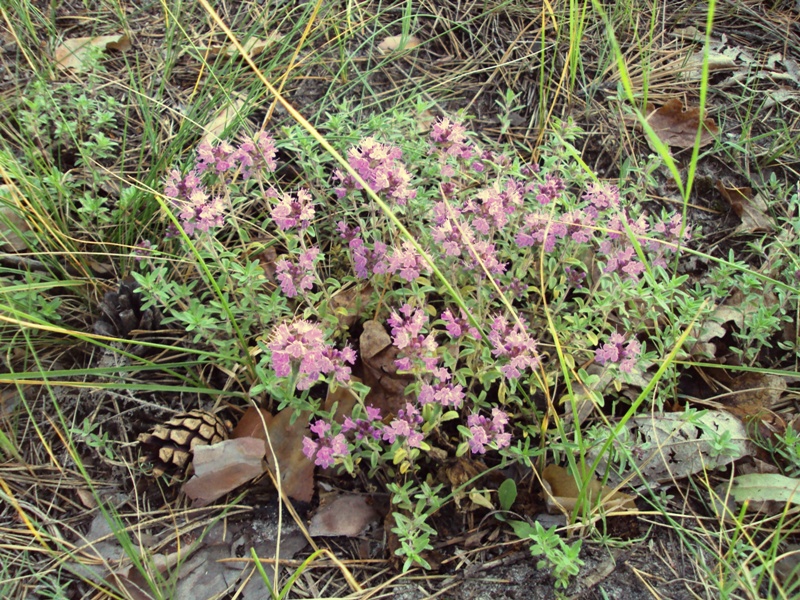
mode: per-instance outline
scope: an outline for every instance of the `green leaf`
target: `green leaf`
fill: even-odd
[[[535,533],[535,528],[525,521],[513,520],[509,522],[514,530],[516,536],[521,539],[525,539],[531,536]]]
[[[502,510],[507,511],[511,508],[517,497],[517,488],[514,480],[509,478],[504,481],[498,488],[498,497]]]
[[[731,489],[731,494],[738,503],[750,502],[758,502],[771,501],[785,503],[800,504],[800,479],[792,478],[777,474],[765,474],[753,473],[735,477]]]
[[[457,411],[449,411],[444,414],[443,414],[441,418],[441,422],[444,422],[459,418],[460,416],[459,412]]]

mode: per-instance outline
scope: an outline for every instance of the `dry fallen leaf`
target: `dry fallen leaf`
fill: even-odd
[[[266,442],[266,436],[261,418],[263,416],[280,471],[280,480],[283,491],[290,498],[304,502],[310,502],[314,492],[314,464],[303,453],[302,441],[304,436],[309,435],[307,415],[301,415],[291,424],[292,409],[286,409],[273,416],[267,411],[261,408],[260,412],[251,406],[245,413],[232,433],[234,439],[243,436],[257,438]],[[267,446],[267,464],[272,474],[276,475],[275,460]]]
[[[419,46],[421,42],[416,36],[408,36],[405,40],[405,44],[402,35],[389,36],[380,42],[377,47],[379,51],[383,54],[404,49],[409,50]]]
[[[381,516],[368,496],[361,494],[337,494],[332,498],[321,499],[321,506],[311,520],[308,529],[310,536],[342,536],[353,537],[361,535],[369,525],[379,520]]]
[[[227,128],[239,118],[245,103],[244,99],[232,99],[230,103],[223,107],[210,122],[204,127],[205,133],[200,143],[214,144],[218,142],[220,137]]]
[[[380,409],[382,415],[396,414],[404,405],[407,399],[404,393],[405,389],[413,380],[411,376],[398,374],[395,362],[399,356],[400,352],[392,343],[391,338],[385,330],[383,325],[377,321],[372,320],[364,322],[364,330],[359,339],[359,352],[362,358],[364,369],[364,384],[371,388],[365,400],[365,404]]]
[[[786,422],[773,408],[782,401],[787,388],[786,379],[776,375],[757,373],[744,373],[734,378],[724,378],[723,383],[729,387],[732,393],[723,398],[723,407],[740,419],[746,424],[751,425],[751,435],[763,441],[773,439],[775,434],[782,435],[786,430]]]
[[[212,445],[201,445],[194,448],[193,464],[196,474],[183,486],[183,490],[189,498],[193,499],[195,507],[206,506],[227,493],[263,473],[266,467],[263,461],[266,451],[266,445],[263,440],[252,437],[242,437],[235,439],[231,439]]]
[[[632,449],[631,456],[643,478],[649,482],[667,482],[728,464],[744,456],[753,454],[755,450],[744,425],[739,419],[724,411],[709,410],[688,419],[683,413],[663,413],[631,418],[625,425],[615,442],[621,452],[623,447]],[[628,468],[620,474],[611,469],[609,480],[614,486],[624,480],[632,486],[641,485],[642,481],[632,468]],[[597,474],[605,473],[607,465],[606,456],[598,464]],[[726,439],[725,452],[719,452],[717,444],[720,438]],[[588,452],[592,460],[596,458],[599,448]]]
[[[277,32],[271,32],[266,39],[251,38],[245,41],[242,46],[250,57],[252,58],[257,56],[267,49],[283,39],[284,35]],[[226,49],[225,53],[232,57],[236,57],[241,54],[234,44],[230,44]]]
[[[129,38],[123,34],[105,36],[73,38],[64,41],[55,51],[55,58],[57,67],[61,69],[73,69],[79,72],[83,70],[87,52],[90,48],[99,47],[108,50],[128,51],[131,47],[131,43]]]
[[[667,145],[679,148],[689,148],[693,147],[698,129],[700,125],[700,115],[698,107],[684,110],[682,102],[678,99],[674,98],[667,101],[663,106],[654,110],[652,105],[648,105],[648,112],[647,121],[661,140]],[[714,141],[714,136],[718,131],[718,127],[711,118],[705,118],[704,127],[700,140],[700,148]]]
[[[758,194],[754,196],[751,187],[727,187],[719,180],[715,182],[716,188],[741,220],[741,225],[737,228],[737,232],[746,233],[752,233],[760,231],[771,231],[774,227],[773,221],[768,214],[768,207],[762,196]]]
[[[571,512],[577,507],[579,493],[579,489],[574,477],[563,467],[551,464],[546,467],[542,473],[542,477],[546,491],[545,503],[549,514],[559,514],[565,511]],[[599,497],[603,507],[606,511],[625,510],[636,510],[635,500],[633,496],[614,490],[608,486],[601,485],[599,481],[593,478],[588,483],[588,491],[584,496],[587,502],[592,503]]]
[[[787,504],[800,505],[800,479],[787,477],[776,473],[752,473],[735,477],[731,485],[724,483],[715,488],[717,497],[714,503],[717,512],[725,517],[727,521],[731,521],[739,512],[738,506],[746,504],[748,509],[752,512],[759,512],[773,515],[782,513],[787,509]],[[723,506],[723,501],[727,501],[727,506]]]
[[[392,341],[390,336],[380,322],[373,320],[368,320],[363,325],[363,332],[359,339],[360,354],[363,359],[370,359],[385,349],[391,346]]]

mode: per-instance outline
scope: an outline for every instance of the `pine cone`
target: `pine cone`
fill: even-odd
[[[132,278],[126,278],[120,283],[118,292],[107,292],[99,306],[103,314],[97,320],[94,325],[94,330],[97,334],[112,337],[128,338],[133,330],[153,330],[158,328],[161,318],[160,312],[154,307],[141,311],[141,296],[133,291],[138,286]]]
[[[209,412],[198,410],[194,410],[187,413],[177,415],[164,424],[158,425],[149,433],[141,433],[138,438],[142,451],[140,462],[153,464],[152,473],[155,477],[170,475],[173,483],[183,480],[186,476],[192,461],[195,446],[215,444],[228,438],[229,426],[218,416]]]

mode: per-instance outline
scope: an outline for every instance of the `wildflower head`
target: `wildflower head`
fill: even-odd
[[[641,353],[641,345],[638,340],[632,339],[626,343],[625,337],[617,332],[613,332],[609,337],[609,341],[595,351],[595,360],[599,363],[603,365],[607,363],[618,363],[620,371],[627,373],[631,373]]]
[[[492,419],[479,414],[473,414],[468,416],[467,423],[471,437],[469,441],[470,450],[475,454],[485,454],[487,446],[492,445],[497,449],[510,446],[511,434],[505,431],[505,428],[509,422],[508,416],[505,412],[498,408],[492,408]]]
[[[620,203],[620,194],[619,190],[616,186],[606,183],[599,183],[591,182],[587,187],[587,189],[583,196],[584,199],[589,201],[596,209],[601,210],[618,207]]]
[[[293,227],[304,229],[308,227],[315,214],[311,195],[306,189],[301,189],[297,191],[295,198],[289,192],[282,195],[278,204],[271,209],[271,216],[273,220],[280,229],[285,231]]]
[[[350,431],[354,431],[356,440],[370,439],[375,440],[380,440],[382,436],[381,433],[381,420],[380,409],[370,406],[365,406],[366,418],[357,418],[354,420],[349,416],[345,418],[341,431],[345,433]]]
[[[297,389],[308,389],[324,374],[333,374],[337,380],[343,382],[349,380],[350,372],[349,364],[354,364],[356,357],[355,353],[349,346],[339,351],[325,342],[324,335],[319,325],[303,320],[297,320],[290,324],[280,323],[273,333],[272,340],[266,345],[271,352],[271,366],[278,377],[289,377],[295,369],[298,376]]]
[[[314,268],[314,264],[319,255],[319,248],[313,247],[299,255],[296,263],[284,257],[277,261],[276,266],[276,277],[280,285],[283,292],[287,297],[291,298],[308,291],[312,289],[316,278]]]
[[[310,459],[314,459],[314,463],[323,468],[328,468],[335,464],[336,458],[349,455],[349,449],[345,437],[341,432],[332,436],[331,429],[331,424],[322,420],[318,420],[309,426],[316,439],[306,436],[303,439],[303,452],[306,457]]]
[[[367,137],[348,151],[348,161],[351,166],[368,185],[375,192],[386,197],[399,205],[404,205],[411,199],[416,198],[416,191],[410,188],[411,176],[401,161],[403,151],[397,147],[379,143],[374,137]],[[341,182],[341,186],[335,190],[337,194],[342,199],[349,191],[362,189],[361,185],[349,174],[336,170],[333,177]]]
[[[463,160],[469,160],[475,153],[472,144],[468,141],[466,129],[461,122],[444,117],[435,122],[432,127],[430,134],[430,138],[433,145],[432,151],[438,152],[443,159],[450,156]]]
[[[422,417],[417,409],[411,403],[406,403],[405,408],[398,411],[397,417],[383,431],[383,440],[392,444],[399,438],[403,438],[408,446],[412,448],[419,448],[424,438],[422,432],[418,430],[423,421]]]
[[[511,326],[503,316],[498,316],[493,320],[488,337],[493,346],[492,354],[498,358],[503,358],[507,361],[498,368],[508,379],[516,379],[520,377],[522,372],[529,368],[535,368],[539,363],[539,359],[536,342],[518,322]]]

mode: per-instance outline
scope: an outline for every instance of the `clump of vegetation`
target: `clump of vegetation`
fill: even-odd
[[[322,487],[338,486],[344,494],[370,495],[363,511],[384,524],[382,554],[399,572],[443,570],[443,551],[456,528],[521,547],[557,594],[575,585],[592,547],[634,542],[640,531],[619,535],[614,528],[645,513],[668,525],[725,598],[769,592],[787,598],[798,585],[792,564],[800,449],[794,415],[779,409],[800,355],[797,339],[800,195],[796,183],[771,176],[763,186],[776,201],[760,204],[751,191],[714,183],[742,220],[744,243],[727,245],[693,203],[702,146],[735,156],[706,115],[709,51],[702,56],[698,116],[646,113],[648,71],[643,65],[644,103],[614,33],[634,24],[591,3],[569,6],[569,65],[540,61],[539,76],[577,89],[581,75],[576,53],[593,9],[611,40],[601,55],[613,57],[619,86],[611,101],[636,121],[649,143],[601,176],[585,162],[591,136],[571,118],[558,119],[545,110],[552,91],[542,84],[537,110],[512,89],[499,90],[489,104],[498,114],[488,126],[465,110],[446,110],[421,89],[385,103],[370,77],[388,67],[388,55],[366,75],[349,58],[332,80],[350,92],[357,83],[378,100],[342,98],[331,84],[306,122],[268,82],[282,109],[267,108],[259,125],[245,118],[261,96],[261,70],[329,65],[297,57],[307,41],[345,57],[352,32],[323,10],[324,36],[285,16],[286,38],[273,37],[244,61],[229,47],[191,48],[214,78],[188,107],[163,97],[160,82],[113,84],[97,47],[83,58],[84,82],[42,74],[21,84],[2,130],[0,224],[7,244],[0,260],[5,376],[17,406],[1,414],[0,447],[12,465],[53,463],[83,492],[73,501],[100,514],[65,538],[49,534],[47,511],[29,509],[23,488],[0,481],[7,508],[1,519],[24,522],[52,563],[39,572],[36,594],[67,598],[70,577],[131,594],[130,577],[89,568],[80,558],[83,547],[124,553],[153,597],[171,596],[180,585],[182,560],[168,573],[154,557],[99,477],[130,479],[135,506],[160,502],[172,518],[185,497],[204,506],[237,489],[243,494],[230,505],[247,508],[255,475],[212,493],[221,473],[252,465],[279,488],[279,510],[323,512]],[[218,464],[204,456],[194,475],[187,456],[228,435],[226,418],[239,423]],[[398,23],[401,35],[380,52],[412,52],[417,45],[409,7]],[[328,552],[316,549],[278,589],[278,566],[271,581],[273,597],[286,597],[310,563]],[[534,148],[520,130],[526,109],[542,127]],[[265,454],[249,458],[240,438],[264,440]],[[244,79],[254,82],[246,100],[225,98]],[[211,134],[193,121],[219,112]],[[166,56],[166,80],[183,58]],[[146,457],[139,457],[136,438],[149,440]],[[339,565],[351,590],[359,587],[346,567]],[[756,505],[772,530],[748,513]],[[1,560],[3,576],[11,578],[12,561]],[[357,535],[345,527],[322,535]]]

